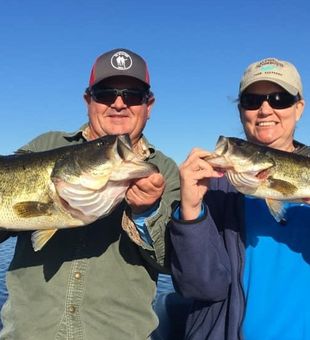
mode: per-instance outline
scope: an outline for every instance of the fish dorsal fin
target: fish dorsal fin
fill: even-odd
[[[46,229],[44,230],[38,230],[32,233],[32,234],[31,238],[34,251],[36,251],[36,252],[42,249],[43,247],[55,233],[56,233],[57,229]]]
[[[275,200],[266,198],[265,200],[269,210],[271,214],[279,224],[286,221],[285,216],[286,210],[285,206],[284,201]]]
[[[268,180],[270,188],[279,192],[285,196],[293,195],[298,189],[297,187],[289,182],[285,181],[281,179],[277,179],[272,177],[269,177]]]
[[[15,212],[19,217],[28,218],[36,217],[46,215],[51,215],[52,213],[53,202],[48,203],[44,203],[37,201],[22,201],[24,202],[19,202],[13,205],[13,208]]]

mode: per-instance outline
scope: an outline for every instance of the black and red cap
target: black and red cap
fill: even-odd
[[[139,80],[144,83],[147,89],[151,88],[150,87],[150,79],[147,65],[145,61],[142,57],[135,53],[127,49],[121,48],[117,48],[119,49],[114,49],[103,54],[97,58],[92,68],[89,83],[89,87],[91,87],[103,80],[111,77],[118,76],[126,76],[135,78]]]

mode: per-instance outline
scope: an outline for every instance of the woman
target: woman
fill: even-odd
[[[235,190],[221,173],[212,168],[204,159],[208,151],[194,148],[180,168],[181,190],[181,199],[179,207],[173,212],[173,222],[170,229],[172,245],[172,269],[177,289],[185,296],[195,299],[186,327],[186,339],[212,339],[216,340],[255,339],[310,339],[310,321],[308,285],[310,277],[310,205],[291,204],[287,211],[287,224],[284,226],[276,222],[269,212],[264,200],[245,196]],[[302,85],[298,71],[291,63],[271,58],[252,63],[246,70],[240,82],[239,97],[239,106],[240,117],[247,140],[277,149],[310,156],[310,148],[294,140],[295,127],[303,112],[304,104]]]

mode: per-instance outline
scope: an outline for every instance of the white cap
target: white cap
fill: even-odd
[[[253,63],[246,69],[240,82],[239,93],[240,94],[250,85],[258,81],[269,81],[277,84],[284,88],[288,92],[293,95],[299,94],[303,98],[303,90],[302,85],[301,78],[297,70],[294,65],[286,61],[275,59],[277,58],[267,58],[260,61]]]

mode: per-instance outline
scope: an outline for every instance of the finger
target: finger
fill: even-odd
[[[136,185],[133,185],[127,192],[127,198],[131,200],[132,201],[136,201],[138,198],[140,201],[141,197],[142,196],[147,196],[145,192],[141,191]]]
[[[163,175],[159,173],[155,173],[153,174],[149,177],[150,181],[153,185],[154,186],[158,188],[160,188],[164,185],[165,181]]]
[[[210,155],[211,153],[209,151],[198,148],[193,148],[190,153],[186,159],[182,164],[183,165],[188,165],[194,161],[199,158],[204,158]]]
[[[198,151],[190,156],[185,162],[180,165],[181,168],[185,168],[188,167],[193,169],[196,170],[198,170],[194,168],[198,168],[199,164],[205,164],[205,167],[208,163],[211,166],[206,160],[207,159],[206,155],[211,154],[203,150],[199,151],[198,153]]]
[[[146,177],[134,180],[132,183],[142,187],[147,186],[151,186],[160,187],[165,183],[163,175],[159,173],[155,173],[147,177]]]
[[[156,190],[156,188],[150,180],[149,178],[144,178],[136,181],[131,187],[133,189],[135,189],[135,191],[139,190],[142,192],[150,192]]]

